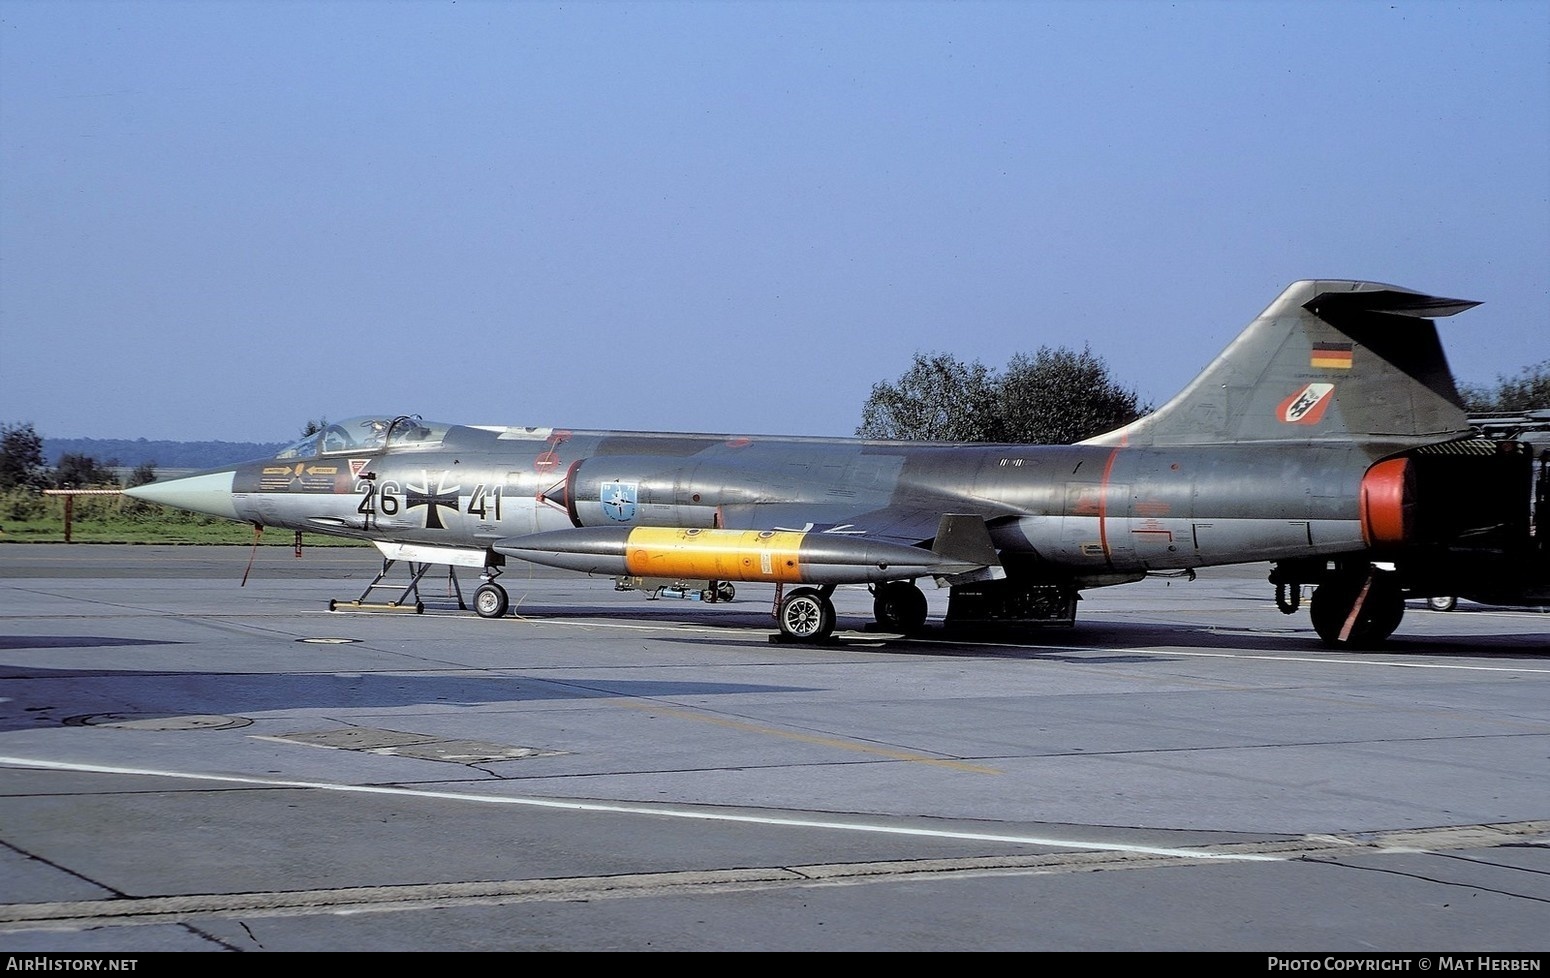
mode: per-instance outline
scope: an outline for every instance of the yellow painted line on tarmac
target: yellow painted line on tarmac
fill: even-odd
[[[695,711],[664,707],[647,701],[635,701],[618,704],[624,707],[697,722],[706,723],[730,729],[769,736],[895,760],[941,767],[964,772],[997,775],[1005,773],[1000,770],[975,764],[861,743],[851,740],[803,733],[744,722]]]

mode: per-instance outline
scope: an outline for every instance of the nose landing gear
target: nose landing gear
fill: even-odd
[[[499,618],[505,615],[509,607],[509,598],[505,589],[492,580],[482,584],[475,590],[473,597],[474,609],[479,616],[486,618]]]

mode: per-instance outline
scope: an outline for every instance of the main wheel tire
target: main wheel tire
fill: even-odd
[[[473,598],[474,609],[479,616],[487,618],[499,618],[505,615],[509,606],[509,601],[507,593],[500,585],[491,582],[481,585],[475,592]]]
[[[1434,596],[1427,599],[1427,605],[1431,610],[1445,612],[1455,610],[1457,603],[1457,597],[1451,596]]]
[[[835,626],[836,616],[831,602],[814,588],[797,588],[784,597],[778,609],[778,624],[781,632],[787,639],[812,642],[821,641],[831,634]]]
[[[1316,631],[1325,644],[1337,648],[1372,648],[1382,644],[1400,624],[1404,611],[1403,596],[1397,587],[1380,572],[1369,581],[1348,579],[1329,582],[1316,587],[1310,601],[1310,616]],[[1347,636],[1342,640],[1341,636],[1359,599],[1361,606]]]
[[[731,602],[735,595],[735,588],[731,583],[725,582],[718,582],[716,590],[718,601]]]
[[[924,625],[928,614],[928,602],[920,588],[911,582],[901,581],[885,583],[879,586],[874,597],[874,617],[879,626],[907,633],[919,631]]]

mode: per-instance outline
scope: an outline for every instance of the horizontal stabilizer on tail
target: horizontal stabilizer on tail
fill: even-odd
[[[1438,318],[1451,316],[1479,305],[1478,301],[1431,296],[1405,290],[1383,288],[1369,291],[1323,291],[1304,304],[1304,308],[1317,315],[1352,313],[1374,313],[1424,318]]]

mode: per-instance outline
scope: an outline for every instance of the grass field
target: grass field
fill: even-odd
[[[190,544],[253,544],[254,528],[250,524],[177,511],[154,504],[119,497],[77,496],[72,506],[68,538],[70,542],[93,543]],[[0,491],[0,543],[55,543],[67,541],[64,498],[46,497],[34,490],[14,490]],[[294,532],[272,528],[259,535],[260,545],[291,546],[294,542]],[[370,546],[363,542],[309,534],[307,545]]]

